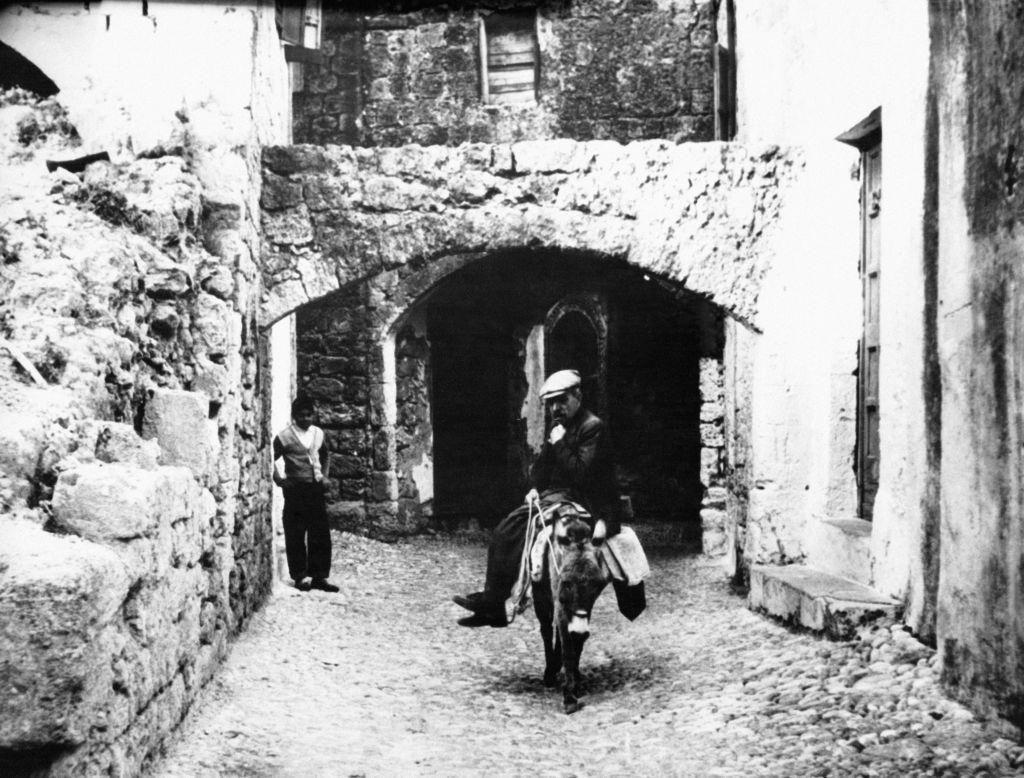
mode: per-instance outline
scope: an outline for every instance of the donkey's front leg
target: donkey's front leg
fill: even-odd
[[[556,634],[553,624],[554,618],[554,605],[548,587],[534,585],[534,608],[538,621],[545,654],[545,667],[543,682],[546,687],[552,687],[557,684],[558,674],[562,665],[562,655],[560,635]]]
[[[565,679],[563,687],[563,700],[565,712],[569,714],[576,712],[583,706],[578,699],[582,692],[579,665],[583,647],[589,634],[589,615],[584,611],[580,611],[573,614],[567,622],[560,622],[559,629],[562,639],[563,660],[565,671]]]

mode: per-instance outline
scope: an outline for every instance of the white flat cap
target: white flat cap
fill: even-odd
[[[555,372],[548,377],[542,386],[539,394],[542,399],[546,400],[564,393],[569,390],[579,386],[581,382],[580,374],[575,370],[568,369]]]

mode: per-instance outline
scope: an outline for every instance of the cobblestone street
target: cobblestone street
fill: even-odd
[[[335,537],[335,580],[341,594],[301,593],[284,586],[238,640],[224,668],[196,704],[162,759],[150,767],[152,776],[183,776],[638,775],[642,776],[1011,775],[1024,772],[1024,751],[999,724],[978,722],[967,710],[938,694],[933,653],[895,625],[864,630],[859,640],[838,644],[790,629],[747,610],[741,597],[731,593],[718,565],[702,557],[650,547],[649,609],[633,624],[619,615],[610,589],[599,601],[581,666],[589,684],[584,709],[569,717],[562,712],[560,692],[543,688],[541,644],[532,610],[507,629],[461,629],[454,620],[465,613],[449,601],[451,594],[475,589],[483,576],[485,550],[481,542],[423,537],[391,546],[344,533]]]

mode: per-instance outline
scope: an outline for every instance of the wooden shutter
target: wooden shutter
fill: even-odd
[[[484,101],[492,103],[512,103],[532,101],[536,99],[538,60],[535,12],[522,13],[493,13],[484,18],[481,37],[482,61],[485,70],[482,80]]]

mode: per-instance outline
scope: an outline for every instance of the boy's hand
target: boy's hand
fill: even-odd
[[[286,487],[288,484],[288,478],[280,475],[276,470],[273,474],[273,480],[276,485],[282,488]]]

